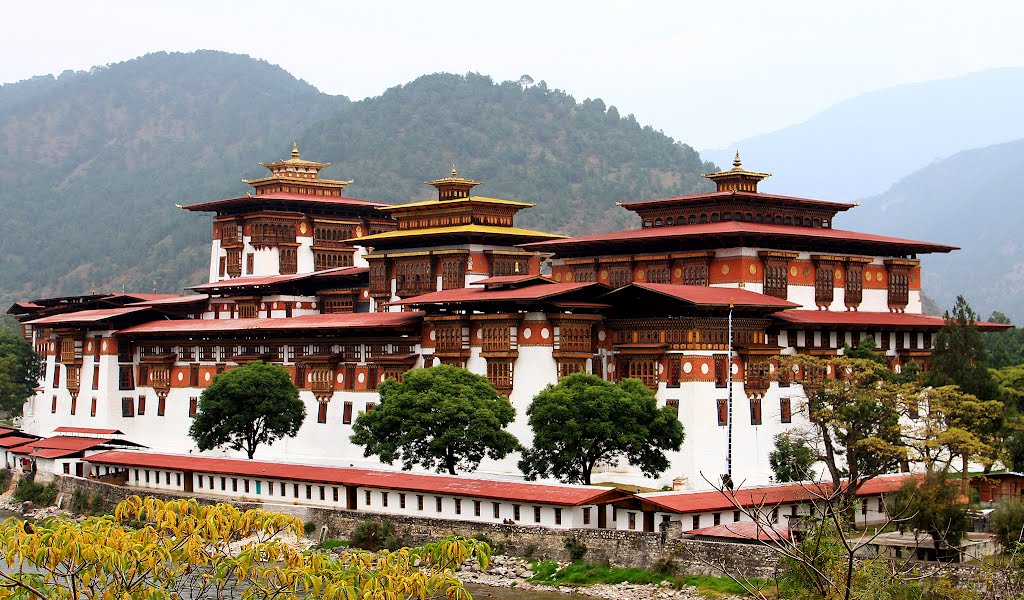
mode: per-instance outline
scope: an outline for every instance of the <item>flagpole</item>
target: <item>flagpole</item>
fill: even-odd
[[[726,476],[727,482],[723,482],[728,488],[732,489],[732,465],[733,443],[733,370],[732,366],[733,346],[733,302],[730,301],[728,317],[728,353],[726,367],[727,365],[727,395],[727,461]]]

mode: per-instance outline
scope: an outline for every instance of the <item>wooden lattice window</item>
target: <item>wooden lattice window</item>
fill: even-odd
[[[263,219],[254,219],[250,225],[251,237],[250,235],[251,243],[256,248],[276,246],[284,244],[296,244],[296,233],[294,223]]]
[[[748,391],[766,391],[770,384],[770,363],[765,360],[752,360],[745,363],[745,389]]]
[[[122,397],[122,417],[128,418],[129,417],[134,417],[134,398],[130,397]]]
[[[589,324],[570,324],[562,323],[559,328],[559,350],[567,352],[591,352],[592,348],[591,332],[591,328]]]
[[[859,265],[848,265],[846,272],[846,276],[844,296],[844,301],[847,307],[857,307],[862,302],[863,294],[863,278],[862,267]]]
[[[826,305],[831,304],[834,298],[834,277],[832,264],[820,264],[816,267],[815,282],[815,302],[819,305]]]
[[[690,262],[682,265],[682,282],[684,285],[705,286],[709,286],[708,277],[708,265],[703,262]]]
[[[457,289],[465,287],[466,262],[465,257],[459,256],[454,257],[446,257],[441,260],[442,289]]]
[[[338,251],[314,250],[314,266],[316,271],[344,267],[349,267],[353,266],[353,251]]]
[[[374,295],[389,294],[391,290],[388,278],[388,271],[386,263],[382,260],[376,260],[369,263],[369,282],[370,290]]]
[[[657,388],[658,380],[658,360],[652,357],[635,356],[628,358],[624,375],[628,378],[633,378],[641,380],[647,387],[653,390]]]
[[[890,307],[896,307],[903,308],[909,303],[909,275],[907,271],[903,270],[893,270],[889,273],[888,284],[888,303]]]
[[[526,274],[528,270],[528,260],[524,257],[509,257],[491,256],[491,276],[506,276],[511,275]]]
[[[350,313],[354,312],[355,304],[353,298],[350,296],[345,297],[333,296],[323,300],[322,304],[324,313]]]
[[[241,249],[228,249],[226,252],[226,271],[229,277],[237,277],[241,276],[241,256],[242,252]]]
[[[596,268],[591,264],[585,265],[574,266],[572,271],[573,273],[573,280],[577,282],[595,282],[597,279]]]
[[[671,279],[670,270],[667,264],[661,263],[648,265],[646,272],[646,281],[650,283],[670,283]]]
[[[220,239],[222,247],[238,245],[241,244],[241,226],[233,222],[226,222],[221,224],[220,229]]]
[[[511,390],[512,386],[513,378],[514,361],[510,359],[490,358],[487,361],[487,379],[497,390],[502,391]]]
[[[761,398],[753,398],[749,400],[750,408],[750,419],[751,425],[762,425]]]
[[[238,318],[256,318],[258,315],[258,306],[254,303],[241,303],[237,305],[238,311]]]
[[[463,348],[463,340],[462,327],[458,325],[454,326],[439,327],[436,331],[436,340],[437,350],[443,352],[461,351]]]
[[[506,324],[498,324],[494,325],[488,325],[481,327],[480,333],[482,339],[481,344],[483,352],[503,352],[511,350],[511,338],[509,326]]]
[[[279,264],[280,274],[293,274],[297,273],[297,249],[293,247],[282,247],[279,251]]]
[[[728,386],[728,375],[729,363],[727,355],[714,355],[714,371],[716,387],[723,388]]]
[[[134,389],[134,380],[133,365],[119,365],[119,390],[130,390]]]
[[[566,376],[577,373],[583,373],[587,372],[586,363],[586,359],[557,359],[558,377],[560,379]]]
[[[783,423],[791,423],[792,417],[792,412],[791,399],[788,397],[780,398],[780,421]]]
[[[435,290],[436,286],[432,271],[429,257],[411,259],[396,263],[396,287],[398,295],[403,297],[425,293]]]
[[[632,281],[632,269],[628,266],[616,266],[608,269],[608,280],[610,287],[617,288],[629,285]]]
[[[717,411],[718,425],[723,426],[727,425],[729,419],[728,400],[726,399],[717,399]]]
[[[783,299],[787,299],[788,289],[788,266],[785,262],[769,261],[765,263],[764,272],[764,277],[763,281],[764,289],[763,293],[766,295]]]
[[[248,253],[246,256],[246,273],[251,275],[255,271],[254,267],[254,263],[255,257],[253,253]]]

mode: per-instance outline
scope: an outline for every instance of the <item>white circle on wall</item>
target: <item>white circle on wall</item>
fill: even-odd
[[[101,342],[101,349],[105,351],[106,350],[108,346],[107,341],[106,342],[105,340]]]
[[[897,374],[901,373],[901,365],[897,364],[896,364],[894,368],[894,369]]]
[[[771,363],[769,365],[769,371],[770,373],[774,373],[776,370],[776,368],[775,364]]]
[[[692,363],[687,361],[683,365],[683,371],[686,373],[691,373],[691,372],[693,368]]]
[[[597,336],[598,340],[602,342],[606,340],[607,336],[606,332],[602,330],[600,331],[599,331]]]
[[[363,373],[359,373],[357,376],[357,380],[360,384],[361,383],[365,381],[365,374]]]
[[[660,375],[664,373],[664,365],[659,363],[658,366],[658,374]]]
[[[550,333],[549,328],[545,327],[540,330],[540,332],[541,338],[546,339],[550,338]]]
[[[827,374],[831,375],[833,371],[832,365],[827,365]]]
[[[92,352],[93,344],[93,342],[91,341],[87,343],[86,347],[86,351],[88,352]]]
[[[436,331],[434,330],[430,330],[429,335],[429,339],[432,341],[436,341]]]
[[[265,303],[261,303],[260,306],[260,310],[266,310],[266,305]]]
[[[337,382],[339,383],[343,383],[343,374],[341,373],[340,372],[337,376]]]
[[[532,331],[529,327],[525,327],[522,332],[524,339],[529,339],[532,335]]]
[[[178,381],[183,381],[184,377],[184,374],[181,372],[179,372],[177,377]]]
[[[312,382],[312,373],[307,373],[307,374],[306,378],[307,382]]]
[[[610,373],[615,371],[615,367],[614,363],[610,363],[608,366],[608,372]]]
[[[482,328],[481,328],[477,330],[476,335],[477,339],[482,339],[483,337],[483,333]]]
[[[206,381],[210,381],[211,377],[211,374],[208,372],[207,371],[204,375],[204,380]]]
[[[709,373],[709,366],[705,363],[701,365],[701,372],[705,375]]]
[[[311,302],[310,304],[310,308],[312,309],[316,309],[317,307],[317,303],[315,302]]]
[[[272,308],[276,310],[277,308],[278,310],[278,304],[279,303],[275,302],[272,304]]]
[[[794,364],[792,367],[792,372],[795,373],[799,373],[799,365]]]
[[[380,375],[380,381],[383,382],[386,380],[386,374],[381,373],[383,374]]]
[[[739,365],[738,365],[734,363],[732,366],[732,371],[733,375],[737,375],[739,372]]]

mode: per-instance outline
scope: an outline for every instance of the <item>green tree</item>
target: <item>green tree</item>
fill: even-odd
[[[931,367],[926,376],[926,384],[936,387],[950,385],[957,385],[966,392],[984,400],[997,399],[999,389],[987,367],[987,352],[981,335],[975,326],[978,317],[963,296],[958,296],[952,312],[944,314],[945,324],[937,335],[933,350]]]
[[[835,489],[842,490],[842,509],[852,518],[857,492],[864,483],[880,475],[896,471],[908,456],[899,417],[905,413],[906,394],[903,386],[892,382],[886,366],[870,359],[843,357],[827,360],[805,355],[798,355],[782,360],[787,369],[794,364],[800,365],[801,383],[807,399],[807,414],[812,427],[819,460],[824,463]]]
[[[33,395],[33,388],[37,386],[43,369],[43,362],[25,339],[18,335],[0,331],[0,409],[14,415],[20,415],[25,401]]]
[[[927,471],[923,478],[910,478],[890,501],[890,514],[899,514],[901,527],[908,527],[927,533],[933,540],[937,561],[952,561],[959,553],[959,545],[969,526],[968,503],[946,476],[945,470]]]
[[[305,408],[287,370],[278,366],[255,361],[216,376],[210,386],[202,393],[198,408],[189,432],[200,450],[207,450],[222,446],[245,451],[249,459],[253,458],[257,445],[264,443],[271,443],[283,437],[295,437],[305,417]]]
[[[568,483],[591,484],[591,473],[597,462],[624,459],[650,477],[655,477],[668,468],[669,463],[664,454],[665,450],[679,450],[684,437],[683,429],[675,411],[668,406],[658,409],[654,394],[639,380],[629,379],[613,384],[593,375],[579,373],[567,376],[554,385],[549,385],[536,396],[527,411],[534,438],[532,448],[524,450],[519,466],[528,480],[551,476]]]
[[[802,439],[786,431],[775,436],[775,447],[769,456],[770,465],[774,474],[775,481],[782,482],[804,481],[810,479],[811,469],[815,461],[815,455],[813,449]]]
[[[998,503],[989,518],[991,531],[998,536],[1005,549],[1010,552],[1024,542],[1024,503],[1017,499],[1008,499]]]
[[[353,427],[352,442],[365,447],[364,456],[376,455],[388,465],[400,460],[404,469],[410,469],[417,464],[425,468],[456,475],[457,470],[474,471],[483,458],[501,459],[519,447],[518,440],[503,428],[515,419],[515,410],[507,398],[499,394],[486,378],[447,364],[430,368],[411,370],[404,375],[402,383],[390,378],[379,387],[380,403],[372,411],[360,413]]]

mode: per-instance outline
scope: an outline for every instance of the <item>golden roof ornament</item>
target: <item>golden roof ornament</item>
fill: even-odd
[[[749,171],[743,168],[738,149],[734,156],[732,169],[709,174],[703,174],[701,176],[716,182],[718,192],[735,191],[753,193],[757,193],[757,184],[766,177],[770,177],[770,173],[764,173]]]
[[[297,147],[297,142],[293,141],[293,147],[291,153],[291,157],[294,159],[299,159],[300,155],[299,151]]]
[[[739,151],[737,150],[734,157],[733,164],[734,170],[741,170],[742,164],[740,156]]]

